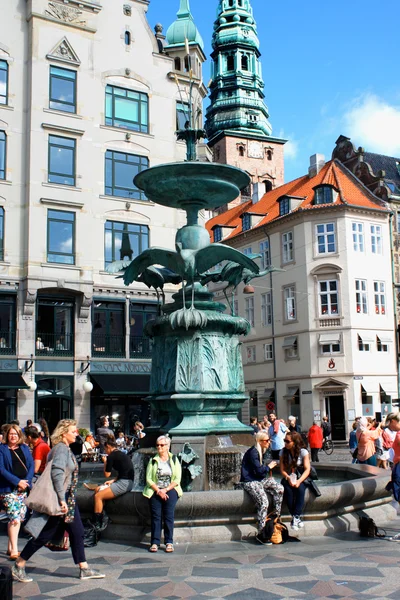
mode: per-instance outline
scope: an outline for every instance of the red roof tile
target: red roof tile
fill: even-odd
[[[217,225],[235,227],[225,239],[232,238],[242,232],[242,222],[241,215],[246,212],[261,214],[265,215],[253,229],[263,226],[279,218],[279,198],[286,195],[305,199],[290,214],[304,210],[318,210],[327,206],[344,205],[379,210],[388,212],[389,210],[385,204],[377,198],[345,167],[338,160],[332,160],[325,164],[318,174],[311,178],[307,174],[266,193],[256,205],[249,201],[239,205],[209,220],[205,225],[213,238],[211,228]],[[315,188],[321,185],[332,185],[338,193],[334,204],[314,205]]]

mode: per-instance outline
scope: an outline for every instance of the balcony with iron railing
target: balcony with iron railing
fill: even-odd
[[[152,341],[150,338],[142,336],[130,336],[130,358],[151,358],[152,350]]]
[[[8,331],[0,330],[0,355],[16,355],[16,335],[14,331]]]
[[[126,358],[125,345],[125,335],[112,335],[93,333],[92,336],[92,356],[95,357],[120,358]]]
[[[37,332],[35,347],[35,352],[37,356],[74,356],[74,333],[66,334],[44,333]]]

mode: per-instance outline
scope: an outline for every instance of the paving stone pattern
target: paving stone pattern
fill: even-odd
[[[293,598],[297,600],[350,598],[363,600],[400,599],[400,542],[387,539],[361,539],[355,531],[331,537],[305,538],[299,543],[289,542],[285,545],[264,547],[251,538],[244,541],[217,544],[178,544],[173,554],[166,554],[162,547],[156,555],[147,553],[148,546],[139,544],[131,546],[114,542],[103,542],[87,552],[89,564],[107,574],[105,580],[79,581],[77,570],[73,565],[70,552],[55,554],[44,548],[31,559],[27,571],[35,580],[28,584],[14,583],[14,600],[40,600],[48,598],[75,600],[116,600],[130,598],[134,599],[197,600],[273,600]],[[3,532],[0,536],[0,564],[8,564],[5,555],[7,538]],[[386,526],[388,536],[400,531],[400,517]]]

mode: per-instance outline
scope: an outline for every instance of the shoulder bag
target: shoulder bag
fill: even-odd
[[[47,464],[44,471],[35,484],[32,489],[29,496],[24,501],[28,508],[37,512],[46,514],[50,516],[62,516],[59,500],[53,484],[51,476],[52,460],[50,460]]]

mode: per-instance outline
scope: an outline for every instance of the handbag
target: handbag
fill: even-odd
[[[70,542],[69,533],[66,531],[64,531],[61,538],[55,538],[49,542],[44,545],[49,549],[54,552],[68,551],[70,547]]]
[[[47,464],[42,474],[33,487],[28,498],[27,497],[24,501],[27,507],[31,510],[51,516],[60,516],[63,514],[61,511],[59,499],[55,490],[51,476],[52,460],[50,460]],[[66,475],[65,485],[67,480],[67,476]]]

